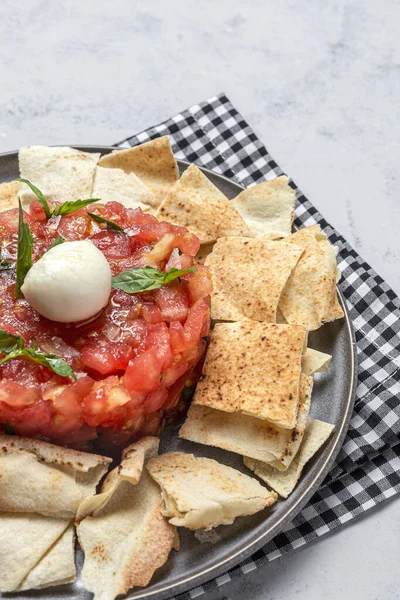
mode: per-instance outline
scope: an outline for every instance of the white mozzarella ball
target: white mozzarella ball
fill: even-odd
[[[50,320],[61,322],[73,322],[85,320],[97,314],[108,302],[111,290],[111,281],[112,277],[110,267],[104,255],[93,243],[88,240],[81,241],[65,242],[49,250],[32,266],[27,275],[21,290],[29,304],[39,313]]]

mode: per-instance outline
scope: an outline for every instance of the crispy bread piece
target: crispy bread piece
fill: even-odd
[[[268,236],[269,237],[284,237],[290,235],[294,218],[295,194],[294,190],[290,187],[286,176],[281,176],[272,180],[263,182],[253,186],[245,190],[232,200],[233,205],[241,215],[253,233],[258,237]]]
[[[154,210],[161,204],[170,188],[179,179],[179,169],[170,145],[169,136],[163,136],[137,146],[127,149],[115,151],[102,157],[98,164],[103,167],[123,169],[126,173],[133,173],[153,192],[154,200],[151,205]]]
[[[240,237],[227,237],[218,239],[211,254],[206,258],[205,265],[209,267],[212,276],[213,290],[211,297],[211,318],[216,319],[238,321],[246,318],[272,323],[276,322],[277,309],[282,291],[291,273],[295,267],[303,251],[301,247],[281,242],[262,239],[252,239]]]
[[[92,192],[92,196],[100,199],[102,203],[113,201],[120,202],[124,207],[133,209],[140,208],[144,211],[148,211],[155,203],[155,198],[153,194],[150,190],[133,172],[128,174],[120,169],[112,168],[114,169],[97,166],[95,172]]]
[[[306,331],[302,326],[272,324],[250,321],[243,321],[234,323],[217,323],[211,333],[210,340],[202,375],[196,389],[193,402],[202,405],[228,412],[240,411],[246,414],[267,420],[281,427],[292,429],[296,423],[299,400],[299,390],[302,353],[307,339]]]
[[[317,329],[325,322],[331,321],[343,317],[343,312],[338,301],[336,286],[337,269],[336,264],[336,252],[327,240],[325,235],[321,232],[319,224],[299,230],[284,241],[303,247],[304,251],[296,266],[291,274],[281,295],[279,307],[283,315],[288,323],[304,325],[309,331]]]
[[[27,575],[15,591],[22,591],[32,589],[40,589],[73,582],[76,578],[76,572],[74,551],[75,539],[75,529],[72,522],[62,534],[47,551],[39,561]]]
[[[15,208],[18,208],[18,198],[19,182],[17,181],[8,182],[0,183],[0,212],[1,212]]]
[[[334,428],[332,424],[327,423],[317,420],[309,420],[304,435],[300,448],[297,454],[289,467],[286,471],[280,471],[268,464],[249,458],[244,457],[244,464],[281,496],[287,498],[295,487],[301,475],[304,466],[321,447],[329,437]]]
[[[208,244],[224,236],[248,236],[252,238],[252,234],[240,215],[225,196],[202,172],[196,165],[192,164],[184,172],[181,177],[169,191],[168,195],[158,209],[155,215],[161,221],[165,220],[179,226],[186,227],[193,233],[199,237],[201,244]]]
[[[313,379],[302,374],[301,381],[300,401],[297,422],[294,429],[284,429],[273,425],[267,421],[237,412],[228,413],[204,406],[192,404],[185,422],[182,426],[179,433],[180,437],[202,444],[214,446],[275,465],[280,469],[286,469],[294,458],[302,439],[309,414]]]
[[[68,147],[27,146],[20,149],[19,154],[19,166],[21,177],[27,179],[39,188],[47,200],[62,202],[69,200],[73,200],[90,198],[95,170],[100,154],[96,153],[87,153]],[[19,193],[23,207],[27,207],[36,197],[26,184],[20,182]]]
[[[0,517],[0,592],[12,592],[19,588],[47,553],[57,542],[70,524],[70,520],[51,518],[36,514],[1,512]]]
[[[306,352],[302,358],[302,372],[306,375],[311,375],[317,372],[322,372],[327,370],[331,361],[332,357],[331,355],[321,352],[311,348],[307,348]]]
[[[95,494],[97,484],[108,468],[111,459],[97,455],[75,451],[37,440],[12,436],[0,436],[0,511],[9,512],[35,512],[54,517],[73,518],[84,498]]]
[[[198,529],[208,530],[219,525],[232,523],[236,517],[253,514],[276,502],[276,495],[259,484],[256,480],[245,475],[234,469],[207,458],[197,458],[190,454],[171,452],[151,459],[148,464],[148,468],[151,475],[161,487],[164,502],[163,513],[174,525],[186,527],[193,530]]]

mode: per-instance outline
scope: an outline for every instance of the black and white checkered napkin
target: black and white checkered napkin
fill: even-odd
[[[347,436],[333,468],[321,487],[293,522],[264,547],[237,567],[207,584],[179,596],[180,600],[197,597],[206,591],[213,589],[323,535],[400,492],[400,300],[383,280],[322,217],[296,186],[292,184],[297,193],[296,223],[299,227],[319,223],[331,242],[339,248],[338,263],[343,275],[340,285],[347,302],[356,335],[359,369],[356,402]],[[190,108],[165,122],[119,143],[119,147],[126,148],[163,135],[170,135],[174,153],[178,157],[215,171],[247,187],[283,173],[243,118],[223,94]]]

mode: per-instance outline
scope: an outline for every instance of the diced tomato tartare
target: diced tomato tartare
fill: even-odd
[[[183,389],[194,384],[197,376],[196,366],[204,355],[210,320],[209,299],[211,284],[207,268],[199,265],[195,271],[153,291],[131,294],[113,288],[108,304],[95,319],[87,323],[67,324],[52,322],[39,315],[23,298],[15,298],[15,268],[0,271],[0,328],[11,334],[22,336],[26,344],[34,342],[40,350],[56,355],[68,362],[78,377],[76,381],[59,376],[47,368],[21,358],[10,360],[0,367],[0,424],[11,426],[20,435],[37,436],[62,444],[77,444],[98,438],[123,443],[144,435],[157,434],[166,416],[176,409]],[[59,235],[66,241],[90,239],[108,260],[113,276],[129,268],[151,266],[165,272],[173,268],[185,269],[193,265],[193,259],[199,248],[199,239],[184,228],[162,222],[138,209],[128,209],[116,202],[91,205],[66,216],[47,219],[39,202],[34,201],[24,216],[34,238],[33,261],[38,260]],[[15,209],[0,213],[1,260],[16,262],[19,212]],[[87,211],[117,223],[126,233],[121,233],[91,219]]]

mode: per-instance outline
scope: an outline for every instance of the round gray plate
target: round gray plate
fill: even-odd
[[[219,527],[216,531],[220,539],[216,544],[200,543],[191,531],[180,528],[181,552],[172,551],[168,562],[157,571],[149,587],[128,593],[127,598],[150,598],[165,599],[195,587],[225,572],[250,555],[270,540],[294,518],[316,490],[328,472],[340,448],[346,433],[354,402],[356,374],[356,351],[353,331],[344,300],[339,290],[340,300],[345,313],[344,319],[326,325],[309,336],[309,346],[334,356],[327,372],[316,374],[312,401],[311,416],[334,424],[335,430],[329,441],[305,467],[300,483],[288,499],[278,501],[275,506],[250,517],[238,518],[233,525]],[[161,452],[177,450],[213,458],[225,464],[250,474],[244,466],[240,456],[218,449],[192,443],[178,438],[179,424],[164,431],[161,441]],[[83,600],[91,598],[91,594],[85,590],[79,580],[75,584],[19,594],[18,599],[39,598],[58,600],[66,599]],[[0,155],[0,182],[14,179],[19,176],[17,151]],[[243,189],[239,185],[215,173],[202,169],[212,181],[230,200]],[[114,148],[91,146],[87,147],[75,146],[83,151],[108,153]],[[83,558],[78,550],[78,567],[80,571]],[[178,160],[181,171],[187,167],[187,163]]]

